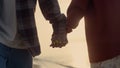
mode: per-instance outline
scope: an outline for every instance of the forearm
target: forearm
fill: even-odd
[[[69,28],[73,29],[77,27],[79,23],[79,21],[85,14],[87,10],[88,2],[87,0],[72,0],[72,1],[68,8],[67,13],[67,19],[68,23],[67,21],[68,27]]]
[[[60,18],[58,17],[61,16],[60,8],[57,0],[39,0],[40,10],[41,8],[42,13],[46,20],[51,20],[56,18]]]
[[[76,8],[69,7],[67,13],[67,24],[69,28],[75,29],[78,25],[80,20],[84,15],[84,13],[79,11],[79,10],[80,9]]]

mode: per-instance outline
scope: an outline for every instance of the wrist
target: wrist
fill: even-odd
[[[64,14],[60,14],[56,16],[50,20],[51,25],[52,24],[60,22],[66,20],[66,16]]]

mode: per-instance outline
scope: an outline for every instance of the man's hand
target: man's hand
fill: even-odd
[[[68,42],[67,38],[67,34],[53,34],[52,37],[51,42],[52,40],[52,44],[50,46],[54,48],[55,47],[59,47],[60,48],[65,46]]]
[[[60,48],[64,46],[68,43],[67,37],[66,26],[66,19],[65,15],[62,14],[60,17],[60,19],[56,19],[52,21],[51,21],[53,29],[53,32],[51,40],[52,42],[50,46],[54,48],[55,47],[59,47]]]

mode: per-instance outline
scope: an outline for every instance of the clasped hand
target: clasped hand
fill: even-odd
[[[66,17],[63,15],[61,15],[61,19],[57,20],[59,19],[57,19],[51,22],[52,23],[53,31],[52,37],[51,40],[52,42],[50,46],[54,48],[55,47],[59,47],[60,48],[65,46],[68,42],[67,38],[66,25]]]

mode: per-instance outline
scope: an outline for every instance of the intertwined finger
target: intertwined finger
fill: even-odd
[[[52,40],[52,44],[50,46],[54,48],[55,47],[59,47],[60,48],[65,46],[68,42],[66,39],[66,41],[64,40]]]

